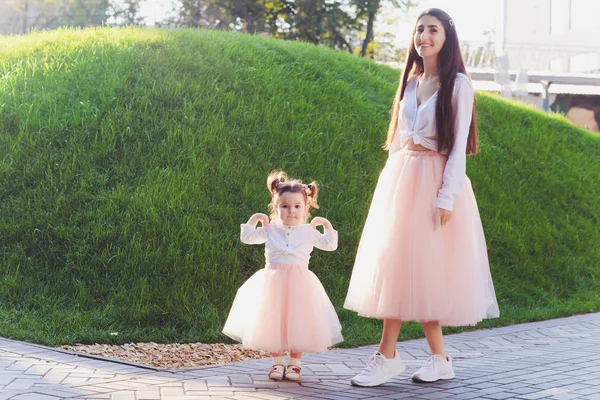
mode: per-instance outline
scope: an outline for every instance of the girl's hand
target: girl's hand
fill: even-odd
[[[250,218],[247,223],[248,225],[252,225],[256,226],[259,221],[262,225],[262,227],[267,227],[269,224],[269,218],[266,214],[260,213],[254,213]]]
[[[447,210],[442,208],[438,208],[438,212],[440,220],[440,225],[443,226],[449,222],[452,216],[452,211]]]
[[[326,218],[320,217],[315,217],[311,222],[311,224],[312,228],[316,229],[319,225],[321,225],[326,229],[333,229],[332,224]]]

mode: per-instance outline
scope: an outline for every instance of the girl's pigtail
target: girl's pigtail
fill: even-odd
[[[275,170],[270,173],[267,179],[267,188],[273,197],[277,192],[279,185],[287,180],[288,178],[286,173],[280,170]]]
[[[280,190],[286,185],[282,185],[289,180],[287,174],[281,170],[274,170],[268,175],[267,182],[267,188],[271,195],[271,200],[268,205],[270,212],[271,219],[277,218],[277,214],[275,210],[277,200],[279,196]]]
[[[308,202],[309,205],[316,209],[320,208],[319,207],[317,201],[318,200],[319,188],[317,181],[314,181],[307,185],[306,186],[306,190]]]

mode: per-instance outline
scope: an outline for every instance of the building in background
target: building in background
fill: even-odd
[[[494,57],[490,56],[492,51],[489,45],[484,53],[485,57],[478,59],[479,65],[466,56],[476,89],[500,92],[504,97],[517,99],[543,109],[561,112],[574,122],[593,131],[598,131],[600,124],[600,25],[597,20],[600,15],[600,1],[592,0],[502,0],[503,24],[495,42]],[[493,63],[493,77],[490,69]]]
[[[507,56],[509,69],[517,70],[521,69],[538,72],[549,71],[559,73],[600,73],[600,25],[597,20],[600,15],[600,1],[588,0],[502,0],[504,16],[502,30],[499,34],[497,46],[499,54]]]

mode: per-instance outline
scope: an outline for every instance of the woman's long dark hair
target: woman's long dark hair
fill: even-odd
[[[431,15],[442,22],[446,38],[438,57],[438,65],[440,86],[438,92],[436,104],[436,123],[438,146],[438,152],[451,152],[454,142],[454,131],[455,115],[452,103],[452,98],[456,75],[460,73],[466,74],[465,68],[454,23],[450,23],[451,17],[445,12],[436,8],[431,8],[421,12],[416,21],[413,31],[404,68],[400,80],[391,111],[391,117],[384,149],[389,150],[397,128],[399,116],[399,105],[404,96],[405,89],[410,76],[424,73],[423,59],[418,55],[414,43],[414,38],[419,20],[425,15]],[[468,155],[474,154],[479,151],[478,136],[475,117],[475,106],[473,111],[466,151]]]

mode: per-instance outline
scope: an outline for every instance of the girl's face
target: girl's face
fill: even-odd
[[[422,58],[437,56],[444,44],[446,39],[445,31],[442,22],[438,19],[430,15],[423,15],[417,22],[414,40],[414,45],[417,52]]]
[[[304,223],[308,211],[309,205],[308,206],[302,193],[286,192],[279,196],[276,206],[276,211],[283,224],[289,226],[296,226]]]

